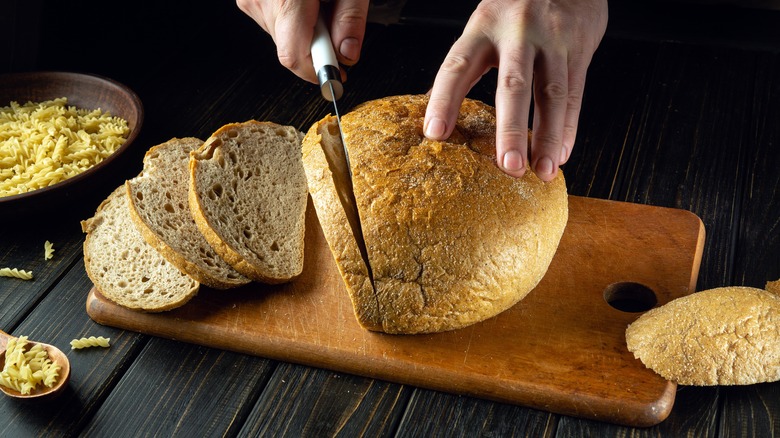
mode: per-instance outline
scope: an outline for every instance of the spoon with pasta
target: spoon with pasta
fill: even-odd
[[[70,374],[70,364],[66,355],[56,347],[51,345],[27,340],[27,336],[14,337],[0,330],[0,390],[8,396],[21,399],[31,399],[58,394],[66,387]]]

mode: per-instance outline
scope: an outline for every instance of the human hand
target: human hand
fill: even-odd
[[[317,78],[313,68],[310,50],[315,26],[320,10],[321,0],[236,0],[237,6],[245,13],[255,20],[273,39],[277,48],[277,55],[281,64],[303,79],[316,84]],[[332,0],[331,19],[327,22],[336,54],[339,62],[345,65],[353,65],[358,61],[365,31],[369,0]]]
[[[424,123],[424,132],[427,137],[438,140],[446,139],[451,134],[456,122],[460,105],[468,92],[490,68],[499,67],[495,101],[497,130],[496,137],[497,164],[507,174],[518,177],[523,175],[529,167],[545,182],[556,177],[558,166],[567,161],[574,145],[587,68],[605,32],[607,20],[607,0],[483,0],[470,18],[461,36],[450,49],[434,81]],[[527,133],[532,93],[534,98],[533,137],[530,153]]]

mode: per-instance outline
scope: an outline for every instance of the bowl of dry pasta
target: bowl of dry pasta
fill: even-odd
[[[143,122],[144,112],[140,99],[131,89],[111,79],[95,75],[71,72],[31,72],[0,75],[0,216],[6,218],[78,201],[85,192],[94,191],[111,166],[130,146],[139,134]]]

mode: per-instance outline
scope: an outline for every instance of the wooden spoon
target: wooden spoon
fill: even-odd
[[[56,347],[48,344],[36,342],[28,340],[28,344],[24,347],[28,349],[36,344],[40,344],[47,353],[50,360],[60,366],[59,375],[53,387],[48,387],[44,385],[38,385],[28,394],[23,394],[13,389],[0,385],[0,390],[8,396],[20,399],[31,399],[48,396],[53,396],[61,392],[67,385],[70,373],[70,364],[66,355]],[[0,330],[0,371],[5,367],[5,354],[7,347],[8,341],[14,337]]]

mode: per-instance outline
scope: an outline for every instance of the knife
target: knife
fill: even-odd
[[[348,219],[350,227],[367,270],[372,287],[374,283],[373,274],[369,260],[354,192],[354,188],[352,179],[353,175],[347,147],[345,142],[341,124],[341,119],[336,101],[342,96],[344,91],[338,62],[335,53],[330,35],[321,15],[319,15],[311,45],[311,55],[314,69],[317,75],[321,93],[324,99],[333,103],[341,141],[342,151],[329,151],[323,144],[323,149],[330,163],[335,160],[338,164],[331,169],[334,176],[334,181],[340,201]]]

